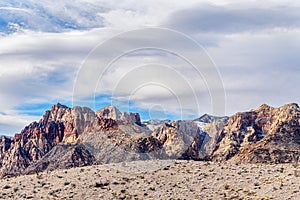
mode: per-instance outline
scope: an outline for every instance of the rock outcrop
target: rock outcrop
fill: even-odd
[[[112,106],[107,106],[96,112],[96,115],[100,118],[108,119],[112,119],[118,122],[118,124],[128,125],[129,124],[134,124],[141,125],[141,121],[139,113],[130,113],[132,112],[126,113],[128,112],[121,113],[116,107]]]
[[[41,172],[45,170],[49,170],[51,171],[57,169],[66,169],[76,167],[88,166],[94,164],[95,160],[94,156],[82,145],[64,144],[60,145],[58,145],[51,149],[51,151],[39,160],[31,165],[22,172],[24,174],[28,174]]]
[[[139,138],[133,143],[135,144],[134,151],[138,153],[149,153],[159,151],[161,150],[163,146],[161,142],[158,139],[151,136],[149,137]]]
[[[109,106],[105,107],[96,112],[96,115],[100,118],[104,118],[109,119],[109,118],[114,120],[118,120],[120,119],[122,114],[116,107],[112,106]]]
[[[198,119],[191,121],[189,120],[171,121],[162,125],[155,129],[152,135],[159,140],[160,143],[163,144],[163,148],[166,154],[170,158],[174,158],[198,160],[202,160],[206,158],[212,151],[214,147],[215,143],[211,143],[218,138],[220,130],[224,125],[227,119],[221,118],[215,118],[211,115],[209,121],[205,121]],[[214,127],[216,129],[208,128],[209,125]],[[203,116],[208,116],[207,114]]]
[[[12,142],[11,138],[10,138],[3,136],[0,139],[0,169],[2,166],[3,160],[6,153],[9,149],[12,143]]]
[[[20,134],[16,134],[12,139],[6,138],[2,138],[0,145],[0,155],[1,159],[0,166],[0,177],[17,175],[23,173],[28,168],[36,165],[36,163],[46,157],[51,150],[59,145],[67,145],[71,144],[75,145],[73,154],[65,154],[67,160],[72,161],[71,163],[63,162],[66,168],[73,163],[81,163],[78,165],[88,164],[92,163],[90,157],[89,153],[83,150],[79,151],[81,148],[77,147],[77,139],[80,134],[84,134],[91,130],[103,130],[116,129],[117,125],[115,121],[111,119],[99,119],[93,111],[86,107],[79,107],[69,108],[58,103],[45,113],[39,122],[34,122],[25,127]],[[82,152],[81,156],[77,156],[78,152]],[[89,160],[88,162],[84,162],[81,160]],[[82,157],[87,156],[86,159]]]
[[[47,124],[48,123],[59,123],[63,124],[64,130],[64,135],[62,141],[66,143],[75,143],[79,133],[80,134],[83,133],[88,130],[92,127],[92,125],[96,119],[96,114],[90,108],[84,107],[79,107],[77,106],[73,108],[69,108],[66,106],[62,105],[58,103],[51,108],[51,110],[45,112],[44,116],[42,118],[39,123]]]
[[[64,127],[62,123],[58,122],[50,122],[46,123],[42,122],[38,123],[37,122],[33,122],[22,130],[20,134],[16,134],[12,139],[10,146],[7,150],[2,156],[2,166],[0,170],[0,175],[3,176],[9,175],[8,176],[16,175],[23,171],[32,163],[40,159],[47,153],[56,145],[62,141],[63,137]]]
[[[193,142],[195,142],[196,138],[200,137],[199,135],[200,133],[197,125],[195,124],[191,121],[173,121],[169,123],[166,123],[153,131],[153,137],[157,138],[162,145],[163,143],[163,147],[167,155],[171,158],[180,158]],[[196,154],[200,153],[197,150]]]
[[[290,163],[298,160],[300,155],[300,110],[298,104],[289,104],[278,108],[274,108],[264,104],[257,109],[242,113],[238,113],[229,118],[228,123],[224,128],[218,140],[214,151],[212,157],[213,160],[220,161],[230,160],[240,162],[267,163],[265,162],[274,163]]]

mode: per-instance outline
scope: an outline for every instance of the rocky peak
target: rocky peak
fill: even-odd
[[[291,104],[287,104],[283,106],[282,107],[282,108],[295,109],[299,109],[299,105],[296,103],[289,103]]]
[[[58,103],[53,106],[52,106],[50,110],[47,110],[40,121],[41,122],[47,123],[52,121],[56,121],[58,122],[63,120],[63,116],[68,112],[69,114],[71,110],[72,109],[68,107],[59,103]]]
[[[119,120],[121,116],[122,113],[114,106],[109,106],[105,107],[96,112],[96,115],[101,118],[110,119],[108,118],[115,120]]]
[[[51,111],[52,110],[65,109],[70,108],[65,105],[58,103],[54,105],[51,107]]]
[[[256,110],[258,111],[263,110],[267,110],[274,109],[274,108],[266,104],[263,104],[259,106]]]
[[[83,133],[91,127],[94,122],[96,118],[96,114],[91,109],[87,107],[83,107],[75,106],[74,108],[70,108],[66,106],[59,103],[53,106],[52,106],[50,110],[46,111],[39,123],[46,125],[49,123],[62,123],[64,128],[64,137],[63,142],[71,143],[75,142],[78,136],[79,135]]]
[[[201,122],[206,123],[212,123],[210,122],[214,121],[214,119],[215,117],[211,115],[207,114],[205,114],[200,117],[195,120]]]
[[[58,103],[45,113],[39,122],[34,122],[25,127],[20,134],[16,134],[11,140],[3,138],[0,144],[1,158],[2,158],[1,165],[0,176],[19,174],[23,170],[36,161],[42,158],[56,146],[67,143],[75,143],[79,134],[81,134],[94,123],[96,116],[94,112],[90,109],[85,107],[78,107],[70,108],[64,105]]]
[[[274,108],[263,103],[259,108],[248,112],[238,113],[230,117],[228,123],[223,129],[215,150],[212,156],[217,160],[230,160],[228,159],[256,162],[290,162],[293,160],[293,156],[300,154],[300,126],[299,128],[300,120],[300,110],[298,104],[288,104],[278,108]]]
[[[100,118],[108,119],[112,119],[116,121],[120,124],[125,124],[123,125],[130,124],[134,124],[141,125],[141,121],[139,113],[130,113],[132,112],[126,113],[128,112],[121,113],[116,107],[112,106],[107,106],[96,112],[96,115]]]
[[[86,134],[90,131],[105,130],[115,130],[118,128],[116,122],[111,119],[99,119],[92,110],[86,107],[78,107],[70,108],[58,103],[45,113],[39,122],[34,122],[25,127],[20,134],[16,134],[12,139],[6,138],[1,138],[0,145],[0,177],[5,176],[13,176],[21,173],[30,166],[34,165],[37,161],[43,158],[55,147],[59,145],[63,146],[66,145],[77,145],[77,140],[80,134]],[[76,153],[69,156],[76,156],[69,159],[76,162],[82,159],[89,158],[88,153],[78,154]]]
[[[196,122],[207,123],[211,123],[215,121],[223,121],[221,122],[226,123],[228,119],[228,117],[219,117],[207,114],[205,114],[200,117],[194,120]]]
[[[263,104],[256,109],[251,111],[253,111],[259,113],[274,112],[278,113],[294,111],[299,109],[299,105],[296,103],[289,103],[291,104],[287,104],[282,106],[278,108],[275,108],[270,106],[266,104]]]
[[[300,108],[299,110],[299,105],[295,103],[290,103],[292,104],[287,104],[279,108],[280,112],[284,112],[290,115],[296,115],[298,114],[299,116],[299,112]]]

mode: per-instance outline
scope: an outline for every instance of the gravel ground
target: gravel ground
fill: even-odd
[[[155,160],[153,161],[140,161],[114,164],[91,166],[64,170],[60,170],[10,178],[0,180],[0,199],[111,199],[291,199],[300,200],[300,166],[296,166],[291,164],[280,164],[276,165],[264,164],[244,164],[222,163],[169,160]]]

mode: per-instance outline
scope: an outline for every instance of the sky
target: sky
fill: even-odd
[[[166,0],[162,1],[154,0],[137,1],[131,0],[118,1],[92,0],[63,1],[5,0],[0,2],[0,135],[12,135],[33,121],[39,120],[45,111],[58,102],[70,106],[88,106],[96,110],[108,105],[115,105],[122,111],[140,112],[144,120],[160,118],[181,119],[193,119],[205,113],[217,115],[231,115],[237,112],[253,109],[264,103],[277,107],[291,102],[299,103],[300,95],[298,84],[300,76],[300,11],[300,4],[295,1],[208,1],[196,0],[176,1]]]

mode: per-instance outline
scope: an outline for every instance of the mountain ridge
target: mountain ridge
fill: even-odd
[[[2,136],[0,144],[0,177],[13,176],[40,171],[83,166],[96,164],[139,160],[160,159],[173,159],[245,162],[289,163],[298,161],[300,153],[300,110],[298,104],[292,103],[276,108],[263,104],[256,109],[245,112],[239,112],[229,117],[218,117],[205,114],[194,120],[158,120],[142,122],[138,113],[121,113],[117,108],[110,106],[101,109],[95,112],[89,108],[76,106],[72,108],[58,103],[48,109],[38,122],[32,122],[12,138]]]

